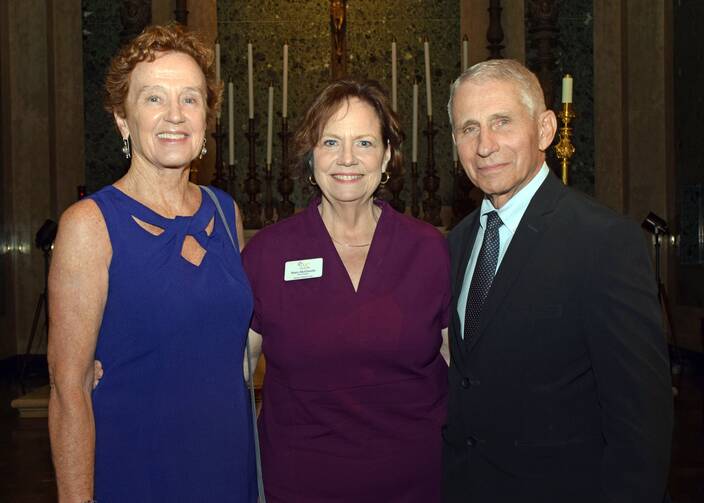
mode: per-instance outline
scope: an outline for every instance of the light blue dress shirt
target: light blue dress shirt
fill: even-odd
[[[497,271],[521,220],[530,202],[537,191],[549,174],[549,168],[544,162],[539,171],[530,182],[506,202],[499,210],[495,209],[488,197],[483,199],[480,210],[479,227],[465,273],[462,286],[458,300],[457,308],[461,329],[460,335],[464,337],[464,322],[467,300],[473,274],[482,243],[487,219],[487,213],[493,211],[497,212],[503,224],[499,228],[499,238],[500,244],[497,265]]]

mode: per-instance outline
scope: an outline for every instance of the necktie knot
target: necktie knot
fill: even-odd
[[[496,231],[503,223],[496,211],[492,211],[487,214],[487,231],[492,232]]]

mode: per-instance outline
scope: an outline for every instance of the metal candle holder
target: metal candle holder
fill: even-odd
[[[419,197],[418,184],[418,162],[412,162],[411,165],[411,212],[412,216],[417,218],[420,213]]]
[[[387,185],[388,189],[391,194],[390,204],[395,210],[401,213],[405,212],[406,205],[404,200],[400,196],[404,186],[404,171],[403,164],[393,165],[390,164],[388,168],[390,178]]]
[[[423,202],[423,219],[432,225],[437,226],[442,225],[440,214],[441,206],[441,202],[437,193],[440,184],[440,180],[436,172],[433,144],[434,144],[434,137],[437,132],[433,127],[432,115],[428,115],[428,119],[427,128],[424,132],[427,139],[427,156],[426,173],[423,182],[423,186],[426,193],[426,196]]]
[[[244,227],[250,229],[257,229],[262,227],[262,222],[261,215],[262,209],[261,204],[256,200],[261,189],[261,183],[258,178],[257,173],[255,154],[255,144],[258,133],[255,132],[254,119],[250,118],[248,122],[248,131],[245,135],[249,144],[249,155],[248,174],[245,180],[244,189],[248,199],[244,204],[243,219]]]
[[[561,160],[561,176],[563,184],[569,185],[569,162],[575,152],[575,148],[571,141],[573,133],[573,129],[569,124],[577,116],[572,108],[572,103],[562,103],[562,109],[558,114],[563,126],[559,129],[559,141],[555,147],[556,156]]]
[[[281,165],[277,186],[281,197],[277,210],[277,215],[278,221],[294,214],[295,207],[294,203],[290,200],[294,187],[293,181],[290,175],[288,151],[289,140],[292,134],[288,131],[287,118],[283,117],[281,124],[281,130],[279,134],[281,141],[282,150]]]
[[[264,225],[268,225],[274,222],[273,199],[273,188],[272,165],[267,163],[265,170],[264,183]]]
[[[227,190],[227,180],[224,173],[225,169],[225,165],[222,153],[223,148],[223,140],[225,136],[224,132],[223,132],[220,118],[216,118],[215,129],[211,135],[214,139],[216,148],[215,169],[214,176],[210,183],[214,186],[223,190]]]
[[[462,168],[459,159],[453,162],[452,174],[453,180],[453,200],[452,204],[453,216],[452,222],[453,226],[458,223],[474,209],[475,205],[470,196],[473,185]]]

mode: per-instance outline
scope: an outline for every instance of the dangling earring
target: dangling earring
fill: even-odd
[[[389,181],[390,177],[389,173],[386,171],[384,171],[383,173],[382,171],[380,185],[383,186]]]
[[[203,144],[200,152],[199,159],[201,159],[206,155],[208,151],[206,147],[206,139],[204,136],[203,140]]]
[[[125,138],[123,138],[123,145],[121,150],[126,159],[130,159],[131,155],[131,148],[130,143],[129,136]]]
[[[317,184],[313,176],[311,174],[308,178],[309,183],[313,186],[317,186]]]

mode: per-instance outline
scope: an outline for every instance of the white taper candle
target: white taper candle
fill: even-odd
[[[570,74],[566,74],[563,78],[562,83],[562,103],[572,103],[573,97],[573,79]]]
[[[424,51],[425,67],[426,87],[427,115],[432,118],[432,110],[431,77],[430,56],[430,52],[429,43],[426,37],[424,44]]]
[[[413,87],[412,127],[412,162],[417,162],[418,138],[418,97],[419,91],[417,82],[414,82]]]
[[[394,39],[391,46],[391,62],[392,66],[391,71],[391,77],[392,83],[391,87],[392,93],[392,109],[397,112],[397,47],[396,40]]]
[[[288,54],[289,48],[288,43],[284,43],[283,50],[283,68],[282,91],[282,117],[287,119],[287,111],[288,89]]]
[[[234,165],[235,161],[235,154],[234,147],[235,143],[234,128],[235,130],[234,121],[234,87],[233,82],[229,82],[228,85],[228,153],[229,165]]]
[[[274,89],[271,84],[268,88],[268,106],[267,135],[266,154],[266,158],[267,170],[271,166],[272,160],[272,153],[273,131],[273,109]]]
[[[248,94],[249,114],[249,118],[252,119],[254,118],[254,105],[253,70],[253,50],[251,42],[247,44],[248,56],[247,54],[248,62]]]
[[[467,35],[464,35],[462,42],[462,48],[461,63],[462,67],[461,70],[463,71],[467,69],[468,67],[468,39]]]

